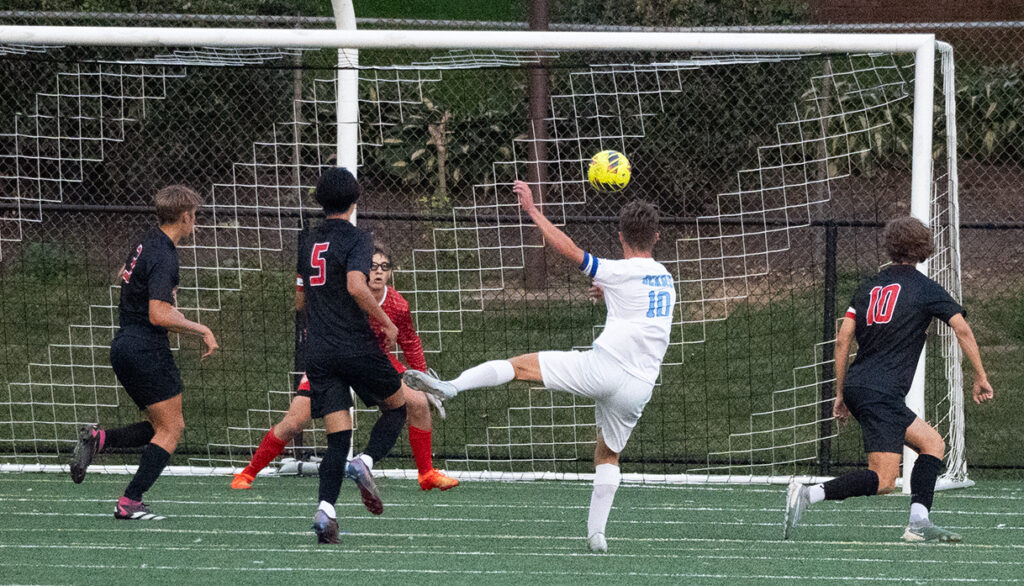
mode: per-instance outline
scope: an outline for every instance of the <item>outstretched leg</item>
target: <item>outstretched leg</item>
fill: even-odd
[[[451,381],[442,381],[428,374],[413,370],[407,370],[403,376],[404,382],[412,389],[433,395],[443,400],[451,399],[460,392],[477,388],[498,386],[516,380],[542,382],[542,376],[537,352],[518,356],[508,360],[492,360],[470,368]]]

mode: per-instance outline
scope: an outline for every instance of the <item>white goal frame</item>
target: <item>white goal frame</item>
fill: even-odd
[[[338,30],[262,29],[48,26],[0,26],[0,43],[20,43],[38,45],[93,45],[167,47],[198,46],[233,48],[256,46],[278,48],[338,48],[339,59],[356,60],[360,49],[433,49],[637,51],[757,52],[790,53],[861,53],[882,52],[914,55],[914,73],[911,214],[929,224],[932,183],[932,141],[936,40],[933,34],[740,33],[484,31],[448,30],[354,30],[354,23],[342,23],[345,7],[353,20],[350,0],[333,0],[338,14]],[[339,162],[355,170],[358,111],[354,94],[343,89],[359,82],[354,73],[339,72],[338,146]],[[907,403],[916,414],[924,416],[924,377],[925,353],[922,352]],[[909,491],[909,473],[917,454],[906,450],[903,492]],[[779,481],[769,477],[755,477],[752,482]],[[927,261],[917,267],[927,275]]]

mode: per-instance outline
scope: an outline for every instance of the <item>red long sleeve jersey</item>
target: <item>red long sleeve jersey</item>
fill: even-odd
[[[389,317],[398,329],[397,343],[402,352],[409,367],[421,371],[427,371],[427,366],[421,341],[414,327],[408,303],[394,287],[387,286],[385,296],[379,303],[382,309]],[[370,324],[378,340],[381,350],[386,354],[396,370],[400,373],[404,373],[407,367],[398,361],[397,357],[388,346],[382,325],[370,318]],[[297,291],[302,292],[304,288],[303,276],[297,275]],[[308,382],[304,375],[299,388],[303,390],[308,390]]]
[[[384,298],[378,303],[398,329],[397,343],[409,368],[426,372],[427,366],[421,341],[414,327],[408,302],[392,286],[387,286]],[[400,374],[408,368],[400,362],[388,346],[383,326],[375,320],[371,319],[370,323],[382,350],[389,358],[395,368]]]

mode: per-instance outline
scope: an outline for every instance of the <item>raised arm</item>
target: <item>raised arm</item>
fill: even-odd
[[[843,398],[843,387],[851,346],[855,331],[855,320],[844,316],[837,336],[834,357],[836,384],[836,395],[833,410],[833,416],[844,421],[850,414]]]
[[[972,393],[974,401],[979,404],[993,398],[994,392],[989,382],[981,360],[979,349],[971,328],[961,314],[957,313],[948,321],[956,336],[960,345],[971,364],[974,372]]]
[[[584,251],[578,247],[570,237],[549,221],[535,205],[532,192],[528,184],[522,181],[514,181],[514,192],[518,195],[521,206],[542,233],[546,242],[560,254],[577,265],[581,265],[584,258]]]

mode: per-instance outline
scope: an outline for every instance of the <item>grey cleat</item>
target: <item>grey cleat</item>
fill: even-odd
[[[362,500],[368,511],[375,515],[381,515],[383,511],[383,504],[371,470],[360,457],[356,456],[347,463],[345,470],[345,476],[355,481],[360,491]]]
[[[72,459],[70,463],[70,474],[74,483],[82,483],[86,475],[86,472],[100,448],[100,440],[98,434],[98,427],[95,425],[89,425],[82,428],[79,433],[79,437],[74,449]]]
[[[439,418],[443,420],[446,419],[446,412],[442,402],[440,399],[433,395],[425,392],[424,394],[430,406],[434,408]],[[433,369],[427,368],[427,374],[435,378],[439,379],[439,377]]]
[[[335,544],[339,543],[338,535],[339,527],[336,519],[332,519],[322,510],[318,510],[314,516],[313,529],[317,536],[317,542],[320,544]]]
[[[808,487],[792,479],[788,487],[784,521],[784,539],[791,539],[793,528],[797,525],[803,513],[810,504]]]
[[[591,551],[595,553],[604,553],[608,551],[606,539],[603,533],[595,533],[588,538],[588,546]]]
[[[909,542],[943,542],[958,543],[962,541],[961,535],[951,531],[936,526],[929,521],[922,523],[912,523],[907,526],[902,537],[903,540]]]
[[[459,393],[454,385],[450,383],[416,370],[406,370],[403,376],[403,381],[411,388],[433,396],[442,401],[453,398]]]

